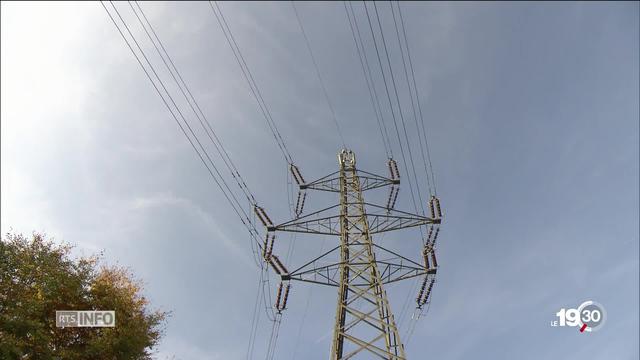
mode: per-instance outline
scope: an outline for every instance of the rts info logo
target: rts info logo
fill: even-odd
[[[568,309],[562,308],[555,314],[558,318],[558,320],[551,321],[551,327],[563,327],[567,326],[574,327],[578,327],[580,332],[592,332],[601,329],[606,319],[606,312],[603,306],[596,302],[589,300],[579,305],[577,309]]]

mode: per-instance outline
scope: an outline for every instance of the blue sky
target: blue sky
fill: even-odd
[[[639,12],[638,3],[410,3],[402,3],[439,192],[446,216],[439,239],[439,270],[430,311],[420,320],[406,346],[409,358],[480,359],[638,359],[638,314]],[[1,230],[28,233],[35,230],[77,245],[79,254],[105,250],[106,262],[128,266],[147,283],[146,293],[158,307],[173,311],[157,359],[245,359],[259,272],[252,259],[248,236],[161,102],[99,3],[2,3]],[[276,222],[288,220],[287,169],[207,3],[142,3],[150,20],[252,191]],[[335,171],[341,145],[290,3],[222,3],[220,4],[296,163],[308,180]],[[348,146],[356,152],[360,168],[385,175],[385,154],[342,3],[309,3],[297,5]],[[323,359],[328,357],[336,298],[335,290],[295,282],[281,326],[275,359]],[[607,324],[597,333],[581,334],[574,328],[550,328],[558,309],[576,307],[585,300],[597,300],[608,310]],[[416,259],[420,248],[419,232],[409,230],[373,239]],[[336,240],[299,236],[289,264],[299,264]],[[402,69],[388,3],[379,5],[396,77]],[[413,282],[388,287],[392,306],[398,315],[407,296],[414,297]],[[261,315],[253,358],[264,358],[271,324]],[[336,200],[327,195],[313,193],[307,200],[307,210]],[[140,40],[144,37],[126,3],[119,7]],[[412,209],[408,187],[403,184],[397,208]],[[405,110],[411,109],[405,87],[398,86]],[[353,3],[361,25],[366,20],[361,3]],[[285,235],[278,237],[284,253],[291,239]],[[373,44],[365,39],[368,53],[373,60]],[[376,78],[379,94],[383,91],[381,78]],[[385,121],[391,121],[385,102]],[[402,335],[410,322],[402,322]]]

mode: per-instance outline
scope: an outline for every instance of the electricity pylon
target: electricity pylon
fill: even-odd
[[[331,356],[332,360],[349,359],[365,353],[365,358],[377,358],[395,360],[406,359],[404,347],[383,285],[419,276],[425,276],[416,301],[419,309],[428,302],[437,268],[434,245],[442,215],[438,198],[432,197],[429,203],[431,216],[427,217],[393,209],[398,193],[400,178],[395,160],[389,160],[390,178],[384,177],[357,169],[354,153],[345,149],[338,154],[339,170],[315,181],[306,183],[297,167],[291,165],[291,172],[300,189],[296,206],[296,219],[275,226],[263,209],[257,206],[254,210],[268,231],[262,248],[265,261],[269,263],[282,280],[277,292],[275,308],[280,312],[285,309],[290,287],[289,282],[294,280],[339,287]],[[340,236],[340,244],[336,247],[290,272],[273,252],[276,231]],[[372,234],[429,224],[430,229],[422,250],[423,264],[418,263],[372,242]],[[340,204],[301,216],[306,195],[306,189],[339,193]],[[385,207],[366,203],[362,192],[390,185],[388,201]],[[339,252],[339,261],[326,263],[326,259]],[[334,214],[337,207],[340,213]]]

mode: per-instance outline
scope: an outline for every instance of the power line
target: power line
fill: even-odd
[[[114,4],[110,1],[111,6],[147,64],[151,72],[145,66],[129,40],[124,33],[114,17],[101,0],[101,4],[140,66],[174,119],[212,178],[223,194],[242,223],[247,229],[252,240],[252,247],[254,247],[254,241],[260,247],[259,241],[257,239],[257,230],[235,196],[226,183],[218,170],[213,163],[207,152],[193,131],[161,79],[140,45],[117,9]],[[175,112],[159,88],[161,87],[175,109]],[[180,116],[182,123],[178,118],[177,112]],[[197,142],[201,150],[196,147]],[[209,160],[209,164],[205,159],[205,156]],[[156,80],[152,76],[152,72],[154,76]],[[218,176],[214,175],[214,171]]]
[[[257,232],[253,226],[254,222],[248,217],[227,185],[228,194],[216,177],[200,152],[192,139],[188,134],[164,96],[156,83],[138,55],[114,18],[103,3],[100,2],[118,31],[152,84],[165,105],[200,159],[207,169],[210,175],[218,186],[238,217],[249,232],[252,239],[251,244],[253,250],[254,256],[260,252],[255,250],[255,243],[260,249],[260,245],[257,239]],[[195,134],[193,132],[188,123],[173,100],[170,93],[167,90],[162,80],[158,75],[153,66],[140,46],[124,20],[113,3],[111,5],[134,42],[158,81],[162,86],[165,92],[180,115],[188,129],[207,157],[216,171],[221,180],[224,182],[224,179],[218,171]],[[259,314],[254,312],[255,316],[252,318],[251,333],[247,351],[247,357],[251,356],[254,348],[255,338],[259,320],[260,318]],[[264,268],[263,264],[259,261],[256,262],[261,268],[261,280],[263,277],[263,272],[269,270]],[[260,294],[264,297],[264,284],[261,284],[262,291],[256,299],[258,303],[260,299]],[[188,90],[186,83],[182,80],[185,87]],[[242,212],[247,220],[239,213]],[[179,74],[176,67],[175,71]]]
[[[135,15],[163,62],[194,114],[205,131],[209,139],[213,144],[232,176],[247,199],[252,205],[256,205],[256,201],[254,196],[249,189],[227,152],[208,120],[204,114],[169,54],[137,1],[135,1],[137,7],[149,28],[153,34],[155,41],[154,40],[134,8],[130,1],[128,2]],[[173,73],[172,68],[178,77],[180,82]],[[170,66],[165,59],[164,56],[169,60]],[[161,52],[158,46],[160,44]]]
[[[190,90],[174,63],[172,59],[137,1],[136,5],[149,28],[160,46],[162,51],[169,61],[173,69],[180,80],[181,85],[176,79],[157,46],[147,30],[130,2],[129,3],[134,13],[169,71],[189,105],[213,144],[225,163],[225,164],[251,204],[256,205],[255,199],[245,183],[221,142]],[[255,341],[261,313],[257,311],[261,296],[265,294],[260,289],[265,268],[261,262],[260,264],[262,270],[251,322],[249,341],[247,345],[247,359],[251,358],[255,347]],[[197,112],[191,102],[192,102],[198,110]],[[206,128],[203,122],[203,118],[207,126]],[[184,91],[181,86],[184,86]],[[189,96],[188,98],[185,89]]]
[[[384,132],[389,146],[389,150],[392,158],[393,158],[393,149],[388,131],[384,121],[384,117],[381,104],[376,90],[373,74],[369,65],[369,64],[363,38],[358,23],[353,6],[352,2],[349,2],[349,6],[353,15],[354,24],[355,26],[357,35],[362,48],[363,57],[367,68],[367,72],[370,79],[371,85],[373,92],[380,114]]]
[[[165,105],[187,138],[209,172],[212,177],[220,187],[226,197],[227,193],[222,187],[215,176],[213,174],[209,166],[204,159],[202,155],[184,129],[184,128],[160,91],[155,82],[145,67],[115,20],[102,1],[101,3],[131,51],[163,101]],[[116,13],[134,42],[158,81],[185,123],[186,126],[190,129],[189,125],[170,95],[163,82],[160,78],[144,52],[131,32],[128,26],[111,0],[110,3]],[[235,210],[235,204],[227,197],[232,206]],[[202,144],[198,145],[203,149]]]
[[[262,268],[260,275],[256,297],[252,316],[249,341],[247,345],[247,349],[246,358],[248,360],[252,358],[255,345],[255,340],[261,313],[258,309],[260,305],[260,296],[262,293],[260,289],[262,285],[262,280],[264,272]]]
[[[293,164],[293,160],[280,133],[260,90],[256,83],[252,74],[229,26],[225,18],[219,5],[215,1],[215,8],[210,0],[209,5],[219,24],[239,66],[240,66],[242,73],[250,88],[251,92],[259,107],[285,160],[289,164]]]
[[[344,148],[346,148],[346,144],[332,104],[329,97],[317,63],[311,47],[310,42],[307,36],[298,13],[295,3],[291,1],[292,6],[298,23],[305,41],[308,50],[315,68],[317,76],[319,80],[325,98],[331,113],[333,119],[342,142]]]
[[[421,120],[422,129],[422,133],[426,146],[427,156],[431,173],[432,178],[432,182],[434,189],[434,193],[437,197],[437,191],[434,172],[433,170],[429,147],[426,133],[425,129],[423,113],[420,105],[418,89],[416,85],[415,75],[409,46],[404,23],[404,20],[399,2],[397,2],[398,9],[401,21],[402,28],[406,44],[408,58],[414,87],[416,94],[417,103]]]
[[[390,108],[399,146],[401,151],[401,156],[403,160],[403,164],[406,169],[408,174],[410,174],[408,168],[404,151],[402,144],[395,114],[385,74],[383,67],[381,58],[369,12],[365,1],[363,1],[363,5],[367,16],[368,23],[372,36],[378,62],[383,79],[385,91],[386,93]],[[418,209],[414,194],[410,176],[407,177],[409,184],[411,197],[416,213]],[[381,26],[380,28],[381,32],[382,30]]]
[[[275,354],[277,342],[279,335],[280,328],[282,316],[279,312],[275,316],[275,320],[273,320],[272,326],[271,333],[268,345],[267,352],[265,359],[268,360],[273,360]]]
[[[145,73],[163,102],[201,160],[218,186],[221,190],[242,222],[249,231],[252,239],[252,248],[256,242],[261,249],[261,244],[257,239],[257,231],[254,225],[255,219],[246,214],[235,193],[231,189],[209,155],[208,151],[203,145],[172,96],[149,59],[114,4],[110,1],[112,7],[139,51],[136,51],[111,13],[102,1],[102,5]],[[389,316],[390,312],[386,295],[381,286],[382,280],[378,275],[375,265],[375,257],[372,250],[372,241],[369,235],[360,234],[358,230],[360,223],[343,214],[347,214],[347,208],[354,205],[349,203],[345,200],[350,196],[353,198],[357,196],[359,205],[359,213],[364,214],[365,209],[360,187],[358,178],[354,175],[348,191],[346,187],[341,189],[341,205],[344,210],[341,214],[341,230],[340,235],[343,239],[342,243],[346,244],[345,238],[351,237],[357,240],[359,236],[363,238],[354,242],[354,246],[361,246],[355,244],[365,240],[368,244],[369,265],[361,264],[356,255],[348,260],[353,262],[350,266],[369,266],[361,271],[370,271],[372,277],[378,276],[377,280],[371,280],[373,284],[378,284],[379,288],[374,289],[371,285],[365,290],[370,292],[369,296],[375,297],[381,324],[386,322],[385,329],[380,329],[387,337],[387,349],[389,353],[394,352],[396,356],[404,357],[404,349],[399,340],[399,330],[395,323],[393,316]],[[129,2],[131,8],[175,82],[209,138],[218,151],[228,169],[249,201],[255,206],[255,200],[222,144],[205,116],[171,58],[138,3],[136,5],[151,31],[149,32],[133,5]],[[271,333],[267,347],[266,360],[274,359],[281,324],[282,316],[279,310],[283,310],[286,306],[279,307],[280,291],[278,295],[278,299],[276,303],[277,315],[271,305],[271,294],[268,273],[269,269],[263,263],[259,262],[261,269],[259,287],[252,317],[250,337],[247,349],[247,358],[250,358],[253,354],[260,317],[258,310],[260,303],[264,301],[265,312],[270,321],[272,321]],[[292,165],[291,157],[259,90],[234,38],[218,4],[215,4],[218,12],[214,9],[213,3],[209,3],[240,66],[254,96],[286,161]],[[417,179],[417,175],[411,152],[411,146],[404,121],[401,104],[383,31],[376,4],[374,3],[378,23],[389,69],[404,133],[404,137],[408,148],[411,164],[421,206],[423,206]],[[371,30],[382,75],[385,82],[385,88],[394,122],[395,128],[405,167],[409,171],[403,149],[402,141],[396,119],[389,88],[386,78],[372,24],[367,8],[365,3],[369,25]],[[351,292],[360,285],[353,283],[348,279],[342,279],[340,289],[346,289],[346,297],[339,296],[344,300],[338,306],[344,308],[344,315],[349,311],[361,312],[359,304],[363,298],[349,300],[349,286],[353,286]],[[292,4],[309,50],[326,98],[328,102],[341,138],[342,136],[338,123],[323,82],[309,42],[294,4]],[[364,69],[363,60],[348,10],[347,14],[360,59],[370,92],[374,113],[376,110],[372,94],[371,87],[375,90],[375,84],[369,68],[370,81],[368,82],[367,73]],[[403,55],[403,64],[410,93],[416,126],[419,130],[411,86],[409,82],[407,70],[398,28],[392,6],[392,12],[394,16],[394,24],[396,24],[396,32],[400,45],[400,50]],[[411,182],[410,174],[408,178],[414,207],[418,212]],[[339,348],[336,353],[342,354],[343,337],[338,343]],[[382,110],[378,100],[378,108],[380,112],[380,123],[384,124],[382,116]],[[366,54],[364,43],[359,35],[361,42],[362,52]],[[336,326],[335,335],[340,333],[339,320]],[[366,217],[358,216],[359,221],[363,221],[366,227]],[[345,173],[344,163],[341,159],[341,172]],[[287,257],[293,251],[291,242]],[[411,336],[415,328],[415,323],[410,329]],[[387,134],[386,139],[391,149],[391,143]],[[383,131],[380,128],[384,143],[385,136]],[[144,59],[146,66],[138,54],[139,52]],[[350,251],[346,248],[348,253],[355,254],[355,251]],[[376,327],[364,319],[363,322]],[[287,282],[287,295],[290,287]],[[355,14],[352,9],[353,17],[355,22]],[[405,42],[408,46],[405,32]],[[402,262],[397,266],[403,267]],[[415,75],[413,79],[415,89]],[[353,170],[355,175],[355,161]],[[400,259],[404,259],[400,256],[395,254]],[[435,255],[432,260],[435,264]],[[423,297],[421,292],[418,297]],[[353,306],[353,300],[357,300]],[[390,343],[391,338],[395,339]],[[290,208],[292,203],[290,198]],[[438,212],[440,211],[438,202]],[[286,304],[286,294],[284,304]],[[422,130],[424,131],[424,122]],[[164,93],[159,89],[163,89]],[[268,227],[267,231],[271,231]]]
[[[421,136],[420,127],[418,123],[418,116],[415,103],[412,89],[408,74],[406,62],[404,54],[402,42],[401,40],[395,13],[392,2],[390,2],[391,10],[394,22],[395,31],[396,33],[400,51],[401,55],[406,82],[410,97],[414,120],[418,136],[420,149],[420,153],[422,160],[427,181],[428,190],[430,195],[434,195],[431,188],[431,180],[429,176],[429,171],[427,167],[425,156],[425,152],[423,142],[423,137]]]
[[[310,302],[312,298],[313,287],[309,287],[306,303],[300,323],[296,338],[293,352],[292,359],[296,359],[297,354],[300,341],[301,335],[303,332],[306,317],[307,317],[308,310],[309,308]]]
[[[252,74],[238,45],[219,5],[216,3],[214,8],[213,3],[209,1],[211,9],[218,22],[240,68],[250,88],[251,92],[259,107],[285,160],[289,164],[293,164],[292,158],[281,135],[258,86],[254,79]],[[281,319],[281,314],[274,314],[273,309],[267,305],[267,294],[269,297],[269,303],[271,303],[270,288],[268,277],[264,280],[264,276],[268,269],[263,267],[263,271],[261,275],[262,287],[262,298],[267,316],[273,323],[267,351],[267,360],[275,355],[275,349],[279,332]],[[252,356],[256,335],[254,330],[253,338],[250,338],[250,347],[251,351],[246,354]],[[268,290],[265,292],[265,283]],[[268,316],[271,311],[271,317]]]
[[[219,5],[215,1],[215,8],[213,2],[209,1],[210,8],[216,19],[238,64],[254,98],[258,104],[261,112],[286,162],[291,165],[293,161],[292,157],[288,150],[280,132],[272,116],[268,106],[257,84],[241,50]],[[267,295],[269,299],[269,303],[271,303],[271,297],[269,280],[263,276],[262,295],[267,316],[273,323],[272,332],[269,342],[267,357],[273,357],[279,331],[280,314],[275,314],[267,303]],[[265,291],[265,283],[268,290]],[[253,340],[255,342],[255,334]]]
[[[411,146],[406,129],[402,108],[391,63],[387,47],[383,29],[381,23],[377,6],[374,1],[374,6],[378,27],[380,31],[383,45],[389,69],[393,87],[396,100],[398,105],[398,109],[409,155],[412,170],[416,184],[416,188],[422,214],[425,214],[425,212],[416,171],[411,150]],[[415,210],[418,212],[411,182],[411,178],[410,175],[408,177],[411,195]],[[422,227],[420,227],[421,237],[424,245],[424,233]],[[403,162],[406,168],[407,166],[403,153]],[[402,313],[400,318],[404,318],[404,313]],[[410,174],[409,170],[407,167],[407,173]],[[368,10],[367,12],[367,17],[369,18]],[[369,20],[370,28],[371,26],[371,21]],[[378,54],[378,59],[381,64],[380,59]],[[389,96],[388,89],[386,94]],[[409,292],[406,299],[410,296]],[[396,126],[396,131],[398,132],[398,128]],[[381,70],[382,72],[382,66],[380,63]],[[400,137],[399,133],[398,138]]]
[[[242,190],[248,193],[247,197],[251,204],[255,206],[256,202],[241,176],[223,146],[189,89],[186,83],[180,74],[173,61],[142,10],[136,1],[137,6],[153,33],[157,41],[160,45],[165,55],[170,62],[173,69],[175,71],[196,107],[197,107],[202,118],[199,116],[194,107],[173,74],[171,74],[191,108],[209,137],[216,147],[232,175]],[[251,357],[254,347],[256,333],[260,317],[258,313],[257,317],[252,318],[252,331],[249,341],[247,355]],[[162,58],[162,55],[149,33],[145,28],[147,35]],[[266,269],[262,263],[259,264],[262,269],[261,279],[269,269]],[[216,141],[214,141],[204,125],[202,119],[203,118]],[[262,299],[266,299],[265,295],[264,284],[262,284]],[[163,57],[163,61],[168,70],[172,72],[167,63]],[[268,290],[270,293],[270,287],[268,282],[266,282]],[[268,315],[270,309],[265,309]],[[136,15],[139,21],[141,19]],[[259,301],[260,297],[255,300]],[[273,310],[271,312],[273,317]]]
[[[264,302],[265,309],[267,316],[272,323],[271,333],[269,339],[265,360],[272,360],[275,354],[276,346],[279,334],[280,327],[281,321],[282,316],[280,312],[274,312],[272,308],[268,304],[274,303],[272,301],[270,289],[271,289],[269,280],[268,276],[264,279],[264,275],[268,271],[267,267],[263,273],[263,283],[262,292],[263,290],[262,298]],[[268,290],[265,293],[265,283]],[[267,295],[269,299],[267,304]]]
[[[411,145],[408,136],[405,124],[404,117],[400,100],[398,93],[395,79],[384,35],[376,3],[373,2],[374,7],[377,21],[379,29],[380,29],[382,42],[390,72],[393,87],[398,106],[401,122],[405,138],[407,142],[407,147],[411,164],[412,170],[416,184],[416,188],[420,202],[420,206],[422,210],[422,214],[425,213],[420,190],[420,186],[418,185],[418,181],[411,149]],[[410,184],[410,188],[412,188],[411,183]]]
[[[383,143],[387,157],[392,159],[393,155],[390,148],[391,146],[389,141],[388,143],[388,133],[385,139],[386,128],[385,126],[383,132],[384,120],[382,117],[379,101],[376,93],[374,102],[375,83],[372,91],[373,79],[370,84],[370,69],[368,74],[365,65],[365,61],[367,61],[366,67],[369,68],[368,62],[366,59],[366,53],[363,44],[358,43],[358,39],[356,37],[356,32],[354,29],[355,13],[350,14],[345,1],[343,3],[348,20],[352,35],[356,48],[367,87],[369,95]],[[353,13],[353,9],[351,6],[351,10]],[[353,15],[354,21],[351,18]],[[364,61],[363,58],[363,52],[364,54]],[[362,52],[360,49],[362,46]]]

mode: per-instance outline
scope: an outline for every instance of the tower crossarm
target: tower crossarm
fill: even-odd
[[[373,234],[430,224],[439,224],[441,220],[423,216],[368,203],[363,204],[367,210],[364,215],[366,216],[369,224],[368,233]],[[322,235],[340,235],[340,223],[341,215],[334,212],[341,205],[335,205],[308,214],[287,222],[269,228],[269,230],[291,232],[306,233]],[[355,215],[351,217],[361,216],[361,214]],[[354,229],[357,230],[364,231],[364,229]]]
[[[442,220],[439,218],[433,218],[411,213],[393,209],[389,209],[385,207],[368,203],[364,203],[366,209],[367,209],[366,213],[370,234],[374,234],[379,233],[430,224],[439,224]]]
[[[377,251],[375,263],[379,270],[382,283],[386,284],[430,274],[435,274],[438,269],[434,266],[427,268],[423,265],[376,244],[371,244]],[[329,258],[336,255],[335,254],[340,247],[338,246],[326,252],[322,255],[312,260],[290,273],[290,280],[300,281],[336,287],[340,285],[339,273],[340,267],[346,263],[342,261],[330,261]],[[362,285],[366,284],[369,279],[362,278]],[[352,265],[367,265],[363,263],[352,263]],[[353,284],[358,284],[357,277]]]
[[[356,170],[360,183],[361,191],[365,191],[391,185],[396,185],[400,183],[400,179],[393,179],[378,175],[362,170]],[[316,180],[299,186],[302,189],[310,189],[315,190],[340,193],[340,172],[335,172]]]
[[[338,209],[340,205],[334,205],[299,217],[284,223],[268,228],[269,231],[283,231],[290,232],[307,233],[323,235],[340,235],[340,215],[335,214],[335,209]]]

